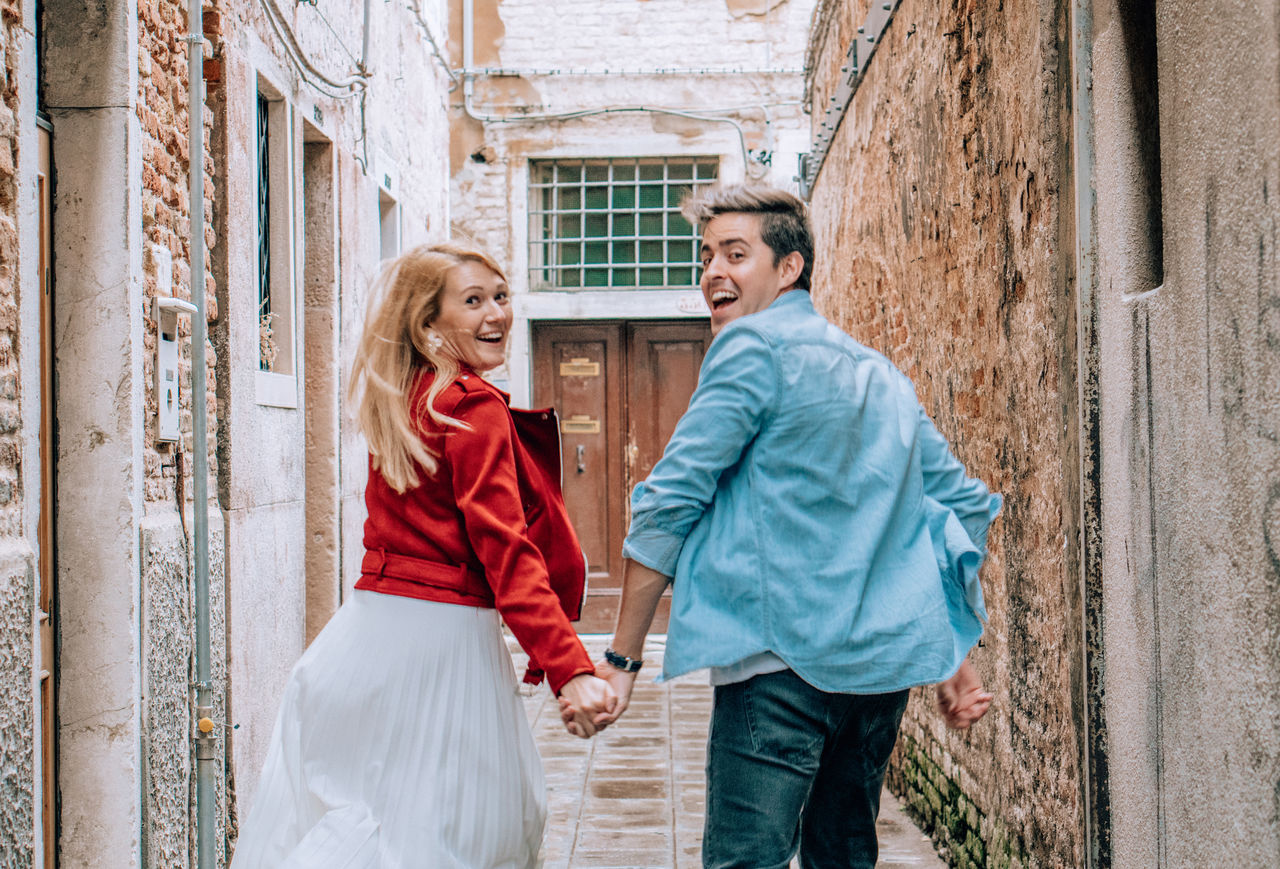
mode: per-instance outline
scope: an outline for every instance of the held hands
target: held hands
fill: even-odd
[[[592,736],[604,726],[600,723],[613,714],[619,702],[615,692],[608,682],[591,674],[582,673],[572,678],[562,687],[559,697],[562,718],[569,732],[584,739]]]
[[[590,729],[584,726],[582,711],[573,703],[566,690],[562,690],[560,697],[561,717],[569,733],[586,738],[604,729],[618,719],[629,705],[629,700],[636,677],[636,673],[627,673],[612,666],[602,659],[596,665],[596,681],[604,680],[610,690],[610,696],[614,698],[614,704],[591,717],[588,722]]]
[[[955,675],[935,687],[935,694],[939,710],[943,716],[948,727],[955,729],[965,729],[980,719],[986,712],[993,698],[992,694],[984,691],[981,679],[966,657]]]

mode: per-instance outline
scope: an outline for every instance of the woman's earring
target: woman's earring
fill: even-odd
[[[432,350],[438,352],[443,345],[443,339],[438,333],[433,330],[428,330],[426,337],[427,344]]]

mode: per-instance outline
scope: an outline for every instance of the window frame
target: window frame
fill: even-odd
[[[300,209],[297,202],[297,132],[294,108],[281,91],[259,74],[255,91],[254,114],[255,143],[258,143],[261,112],[265,109],[266,158],[265,165],[256,146],[254,154],[254,195],[259,207],[259,225],[254,229],[255,248],[258,252],[256,274],[257,301],[254,308],[256,402],[261,405],[291,408],[298,407],[297,384],[299,365],[296,293]],[[264,306],[272,314],[271,335],[276,352],[274,365],[263,367],[261,318]],[[265,248],[262,230],[264,219],[266,231]]]
[[[528,167],[528,257],[527,272],[530,292],[622,292],[687,291],[696,289],[700,269],[697,232],[679,214],[679,204],[686,191],[707,188],[719,178],[721,158],[714,154],[531,158]],[[687,259],[673,258],[672,251],[687,243]]]

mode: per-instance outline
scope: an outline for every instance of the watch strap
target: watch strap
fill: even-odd
[[[618,653],[611,648],[607,648],[604,653],[606,661],[615,668],[629,673],[635,673],[639,671],[644,663],[643,659],[627,657]]]

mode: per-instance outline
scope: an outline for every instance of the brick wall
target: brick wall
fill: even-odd
[[[184,440],[180,445],[156,442],[154,370],[157,337],[153,300],[158,293],[191,301],[189,169],[188,57],[186,47],[187,5],[173,0],[139,0],[138,95],[137,111],[142,143],[142,200],[144,248],[144,318],[143,355],[145,404],[144,493],[146,501],[181,503],[190,497],[192,468],[191,411],[191,317],[178,316],[180,416]],[[206,157],[204,193],[206,268],[217,239],[212,226],[214,183],[212,159]],[[209,353],[208,389],[209,431],[216,430],[213,360]],[[217,304],[212,275],[206,285],[206,311],[210,321],[217,319]],[[216,453],[211,442],[209,456],[211,474],[216,472]],[[211,116],[205,111],[205,141],[209,138]]]
[[[4,78],[0,93],[0,538],[19,538],[23,532],[19,475],[21,458],[20,440],[21,419],[19,405],[16,348],[18,333],[18,286],[19,272],[17,178],[15,167],[18,160],[17,124],[19,67],[22,7],[16,0],[1,0],[0,5],[0,62],[3,66]]]
[[[740,122],[748,149],[783,150],[785,133],[804,127],[799,72],[734,75],[665,74],[635,75],[638,71],[741,68],[756,70],[800,70],[804,61],[805,32],[813,3],[809,0],[739,3],[716,0],[636,0],[603,5],[587,0],[548,4],[534,0],[475,0],[475,64],[481,67],[501,67],[526,74],[476,78],[475,101],[481,113],[520,114],[645,105],[694,111],[738,107],[721,115]],[[512,244],[523,235],[523,227],[509,227],[513,187],[523,157],[560,151],[582,156],[627,154],[612,142],[633,142],[631,154],[648,154],[665,136],[662,153],[716,153],[705,135],[725,132],[725,125],[650,114],[610,114],[564,122],[481,125],[457,111],[454,118],[452,158],[454,223],[488,245],[508,264],[518,260]],[[461,2],[452,0],[450,48],[454,64],[462,66]],[[608,77],[562,73],[606,68],[617,71]],[[778,174],[789,180],[794,166],[788,162]]]
[[[968,469],[1006,497],[1004,512],[993,528],[983,582],[991,618],[984,645],[973,657],[996,698],[988,717],[967,734],[947,732],[931,708],[931,692],[921,689],[912,699],[890,781],[907,798],[957,865],[1080,865],[1083,859],[1081,775],[1073,687],[1081,660],[1072,475],[1075,391],[1073,314],[1067,292],[1071,244],[1063,229],[1071,205],[1064,172],[1069,117],[1063,106],[1069,61],[1058,41],[1066,5],[1050,1],[1011,6],[961,1],[904,3],[884,36],[815,185],[812,204],[819,244],[814,299],[825,313],[855,337],[886,354],[913,379],[924,405]],[[867,1],[829,3],[814,36],[813,106],[826,105],[854,29],[866,17]]]
[[[30,45],[22,26],[23,6],[16,0],[0,0],[0,67],[4,68],[0,91],[0,771],[0,805],[4,805],[5,821],[0,826],[0,866],[30,866],[35,856],[35,784],[36,748],[33,738],[32,668],[33,656],[32,604],[35,591],[28,546],[23,539],[23,496],[19,476],[23,459],[17,349],[19,341],[18,307],[20,270],[30,262],[19,252],[18,147],[20,99],[30,101],[33,95],[18,93],[24,43]]]

